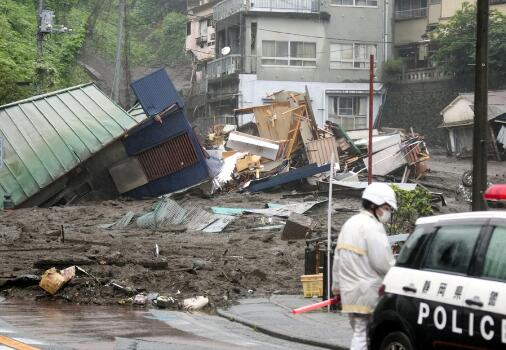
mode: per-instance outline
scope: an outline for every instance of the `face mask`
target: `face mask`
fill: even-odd
[[[391,217],[391,212],[388,210],[382,209],[382,214],[380,215],[377,214],[378,220],[382,223],[388,223],[390,221]]]

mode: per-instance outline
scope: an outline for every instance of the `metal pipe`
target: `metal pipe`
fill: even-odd
[[[368,150],[368,184],[372,183],[372,142],[373,126],[374,128],[373,121],[373,102],[374,92],[373,88],[374,78],[374,55],[370,54],[370,71],[369,94],[369,117]]]
[[[331,158],[329,178],[329,186],[328,205],[328,209],[327,224],[328,228],[327,237],[327,270],[326,268],[327,274],[327,300],[330,299],[331,291],[331,274],[332,272],[330,268],[332,244],[331,243],[331,234],[332,202],[332,189],[334,170],[334,152],[332,152]],[[330,312],[330,304],[328,307],[328,312]]]

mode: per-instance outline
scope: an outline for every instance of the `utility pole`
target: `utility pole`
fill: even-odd
[[[37,80],[36,84],[37,88],[37,93],[41,93],[42,89],[45,85],[45,71],[43,55],[43,43],[45,34],[42,29],[43,18],[42,17],[42,13],[44,6],[44,0],[39,0],[38,6],[37,19],[37,60],[36,64]]]
[[[120,93],[119,95],[122,68],[122,49],[123,41],[125,10],[125,0],[119,0],[118,7],[119,12],[118,21],[118,29],[116,39],[116,45],[115,66],[113,82],[111,92],[111,96],[114,101],[118,103],[120,102],[119,99]]]
[[[487,209],[483,196],[487,186],[487,170],[488,144],[488,50],[488,34],[489,12],[489,0],[478,0],[477,5],[477,26],[475,80],[474,117],[473,148],[473,172],[472,195],[472,211],[478,211]]]
[[[37,25],[37,66],[36,68],[37,80],[36,84],[38,93],[42,92],[43,89],[46,84],[45,80],[46,72],[46,68],[44,62],[44,36],[50,34],[59,34],[72,32],[72,30],[62,25],[59,29],[54,29],[53,22],[55,16],[53,11],[44,9],[44,0],[38,0]]]
[[[373,166],[372,157],[372,137],[374,124],[373,121],[373,108],[374,86],[373,88],[374,80],[374,56],[372,53],[370,56],[370,68],[369,91],[369,123],[368,138],[368,184],[372,183]]]

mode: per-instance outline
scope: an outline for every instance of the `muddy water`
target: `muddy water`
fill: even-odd
[[[165,323],[153,318],[149,311],[136,309],[108,306],[79,305],[15,301],[10,300],[0,304],[0,317],[21,332],[51,344],[67,346],[76,349],[113,349],[117,338],[131,338],[154,339],[163,337],[176,338],[196,338],[196,336],[170,327]]]

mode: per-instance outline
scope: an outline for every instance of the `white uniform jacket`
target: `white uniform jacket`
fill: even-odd
[[[334,255],[332,278],[332,290],[340,289],[342,312],[368,314],[372,312],[378,301],[378,291],[384,277],[395,261],[386,234],[383,224],[376,219],[370,212],[363,210],[346,221],[341,230]]]

